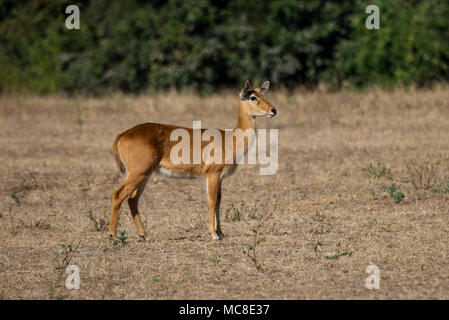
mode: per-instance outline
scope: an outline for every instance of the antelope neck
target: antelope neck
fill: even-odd
[[[243,108],[241,104],[241,101],[239,101],[239,105],[238,120],[237,125],[235,129],[240,129],[244,131],[248,129],[251,129],[256,130],[256,122],[255,117],[251,116],[244,112]]]

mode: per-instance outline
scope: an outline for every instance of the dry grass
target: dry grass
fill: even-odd
[[[426,160],[422,163],[416,164],[413,160],[408,160],[405,164],[409,174],[410,181],[413,186],[416,190],[422,190],[420,189],[426,190],[430,189],[432,186],[436,184],[436,180],[438,175],[439,166],[439,162],[432,161],[430,160]]]
[[[197,299],[216,298],[239,299],[257,298],[290,299],[318,298],[345,299],[414,298],[449,299],[449,88],[442,87],[431,91],[409,91],[353,93],[301,92],[290,94],[274,90],[268,97],[278,107],[278,117],[260,120],[259,127],[279,128],[279,169],[275,176],[259,176],[257,167],[245,165],[223,183],[222,222],[225,239],[216,243],[211,240],[206,228],[207,208],[204,180],[172,180],[156,175],[151,177],[140,204],[143,219],[150,234],[150,242],[140,242],[126,204],[121,209],[119,231],[125,230],[121,241],[115,244],[108,240],[104,220],[108,221],[112,193],[122,180],[113,161],[111,146],[116,134],[136,124],[147,121],[192,125],[192,120],[201,120],[204,127],[230,128],[236,123],[237,94],[226,92],[207,98],[175,93],[138,97],[117,95],[104,98],[66,97],[4,96],[0,98],[0,239],[0,298],[42,299],[142,299]],[[80,268],[81,290],[67,290],[60,269],[68,262]],[[365,289],[366,267],[375,263],[380,269],[380,290]],[[423,179],[405,162],[411,159],[416,166],[438,159],[438,171],[422,172]]]

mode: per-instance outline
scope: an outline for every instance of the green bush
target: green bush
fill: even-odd
[[[359,0],[344,1],[324,0],[231,1],[193,0],[145,1],[133,0],[88,1],[47,0],[25,1],[3,0],[0,5],[0,91],[9,92],[30,91],[40,93],[57,92],[103,94],[113,91],[136,92],[169,88],[188,88],[208,93],[219,86],[235,86],[248,78],[256,80],[269,79],[275,83],[291,87],[298,85],[314,85],[323,80],[340,87],[347,82],[352,86],[411,84],[423,85],[448,78],[449,33],[449,5],[442,1],[375,1],[381,12],[381,30],[369,30],[365,28],[365,3]],[[65,7],[74,3],[80,7],[80,30],[66,30],[65,25]]]
[[[360,3],[351,19],[351,26],[348,38],[337,45],[335,57],[332,66],[325,72],[325,78],[338,87],[346,84],[357,87],[363,87],[375,84],[387,87],[397,85],[410,85],[423,86],[438,81],[447,80],[449,75],[449,3],[445,1],[393,1],[381,0],[374,3],[380,8],[380,30],[368,30],[365,26],[365,20],[368,15],[364,10],[366,4]]]

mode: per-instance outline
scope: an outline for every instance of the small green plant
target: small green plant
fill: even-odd
[[[118,246],[116,245],[121,244],[123,248],[124,247],[126,246],[130,243],[126,240],[128,239],[126,236],[126,231],[124,230],[122,231],[120,231],[120,235],[117,240],[114,240],[114,246]]]
[[[314,250],[315,254],[318,254],[319,250],[320,247],[321,249],[322,243],[318,241],[314,246]]]
[[[352,251],[346,251],[342,252],[338,252],[335,254],[331,256],[326,256],[327,259],[337,259],[342,256],[352,256]]]
[[[328,118],[330,122],[331,125],[336,125],[339,121],[336,115],[334,114],[332,114],[328,116]]]
[[[386,189],[392,199],[394,199],[394,202],[397,204],[404,200],[405,196],[401,191],[397,191],[397,186],[393,183],[388,187]]]
[[[380,231],[383,232],[390,232],[392,231],[390,222],[389,224],[388,224],[385,226],[380,226]]]
[[[258,231],[257,229],[253,229],[252,231],[254,234],[254,242],[248,246],[248,250],[246,253],[247,255],[254,264],[257,270],[261,270],[263,265],[258,261],[256,253],[256,249],[257,245],[263,241],[265,240],[263,239],[258,239]]]
[[[262,271],[263,264],[258,259],[257,254],[257,250],[256,250],[259,244],[265,240],[265,239],[259,237],[260,230],[263,224],[267,218],[271,217],[272,213],[268,214],[270,215],[260,215],[259,218],[257,225],[251,230],[253,234],[253,240],[251,244],[248,247],[247,251],[244,251],[249,259],[252,261],[255,267],[258,271]]]
[[[50,196],[48,202],[48,206],[51,208],[55,207],[54,206],[54,200],[53,196]]]
[[[27,196],[31,189],[31,186],[29,182],[25,179],[21,182],[20,186],[13,188],[12,192],[11,193],[11,197],[15,200],[18,205],[20,205],[21,201]]]
[[[235,206],[234,203],[231,203],[231,207],[226,210],[225,216],[225,220],[227,221],[231,220],[232,221],[241,221],[242,219],[241,214],[243,209],[245,205],[245,201],[241,201],[240,207]]]
[[[391,170],[383,163],[379,161],[377,161],[377,162],[374,166],[371,162],[368,166],[364,168],[362,168],[362,171],[366,172],[368,175],[374,178],[378,178],[382,177],[391,178]]]
[[[432,191],[435,193],[439,193],[439,192],[447,194],[449,194],[449,177],[446,177],[442,184],[437,184],[432,185]]]
[[[248,215],[249,218],[254,220],[258,219],[258,218],[260,215],[259,209],[257,207],[253,207],[255,208],[250,209]]]
[[[337,251],[334,255],[330,256],[326,256],[327,259],[337,259],[342,256],[347,256],[351,257],[353,253],[351,252],[353,251],[344,250],[346,251],[340,251],[341,245],[339,242],[337,245]]]
[[[324,214],[319,213],[316,209],[314,216],[313,214],[312,219],[317,222],[321,222],[325,220],[325,218]]]
[[[84,122],[81,108],[80,107],[78,104],[74,104],[73,103],[72,108],[75,112],[76,114],[75,116],[76,120],[77,125],[78,123],[79,128],[81,128]]]
[[[57,263],[56,269],[64,271],[70,263],[78,248],[81,242],[80,240],[77,245],[75,247],[71,244],[61,244],[61,249],[57,255],[56,258],[56,265]]]
[[[23,227],[29,229],[50,229],[50,224],[46,222],[48,221],[39,219],[36,221],[31,221],[28,223],[25,222],[21,219],[19,220]]]
[[[431,189],[432,192],[435,193],[442,193],[449,194],[449,177],[445,177],[445,178],[442,183],[436,183],[432,184]]]
[[[312,229],[311,228],[310,233],[317,235],[326,234],[330,232],[331,231],[331,227],[328,225],[318,225],[320,226],[316,229]]]
[[[216,255],[212,256],[210,259],[209,257],[209,261],[210,261],[216,264],[220,263],[221,260],[218,255]]]
[[[10,231],[13,236],[17,235],[21,229],[22,228],[18,225],[16,225],[12,214],[11,213],[11,207],[10,209],[10,218],[11,224],[10,222],[11,228],[11,230]]]

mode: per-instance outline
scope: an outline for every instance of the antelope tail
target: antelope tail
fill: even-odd
[[[126,169],[122,160],[119,153],[118,146],[119,141],[121,137],[121,134],[119,134],[116,138],[113,144],[112,149],[115,161],[121,173],[125,173],[126,171]]]

